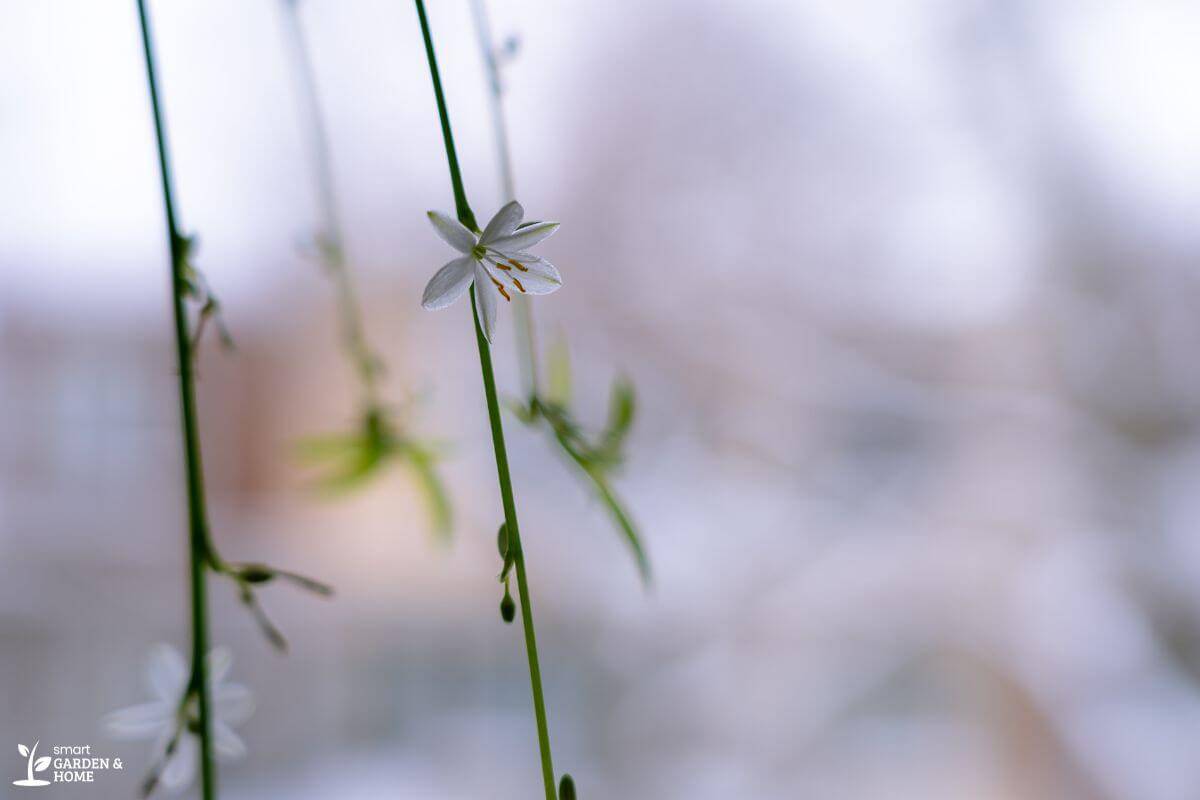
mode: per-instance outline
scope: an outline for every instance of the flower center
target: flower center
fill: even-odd
[[[475,260],[482,261],[487,253],[487,249],[483,244],[478,244],[472,248],[471,255]]]

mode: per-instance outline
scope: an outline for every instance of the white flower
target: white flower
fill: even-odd
[[[166,750],[179,729],[180,706],[189,678],[189,670],[182,656],[170,645],[160,644],[152,649],[147,663],[146,678],[154,701],[115,711],[104,718],[105,729],[114,737],[129,740],[154,739],[154,759],[167,759],[160,769],[159,781],[168,791],[180,791],[192,783],[199,758],[199,745],[197,700],[190,699],[185,709],[185,725],[174,750],[168,758]],[[207,654],[207,669],[212,717],[213,746],[217,756],[228,759],[240,758],[246,754],[245,743],[232,729],[252,716],[254,705],[251,693],[246,687],[224,682],[232,666],[232,655],[227,648],[217,647]]]
[[[439,236],[463,255],[443,266],[431,279],[424,290],[422,306],[431,310],[444,308],[461,296],[471,284],[475,283],[481,325],[488,340],[492,339],[496,311],[495,294],[486,290],[490,283],[505,300],[511,300],[512,292],[535,295],[549,294],[561,286],[562,280],[558,270],[549,262],[525,251],[555,232],[559,225],[555,222],[536,222],[519,227],[524,214],[520,203],[512,201],[500,209],[478,236],[450,216],[431,210],[428,215]]]

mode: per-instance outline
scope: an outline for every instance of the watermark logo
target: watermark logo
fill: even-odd
[[[48,755],[41,758],[36,758],[36,752],[41,740],[37,740],[32,749],[18,743],[18,752],[27,759],[27,779],[14,781],[13,785],[29,787],[44,786],[50,785],[50,781],[35,779],[34,773],[47,770],[50,766],[53,759]]]
[[[26,759],[26,778],[13,781],[13,785],[21,787],[43,787],[56,783],[91,783],[95,781],[96,773],[112,769],[119,770],[124,768],[120,758],[93,756],[90,745],[57,745],[49,748],[51,755],[37,756],[40,739],[30,748],[23,744],[18,744],[18,750],[21,756]],[[39,773],[46,773],[42,779],[35,776]]]

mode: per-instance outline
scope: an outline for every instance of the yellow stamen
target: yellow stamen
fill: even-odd
[[[516,287],[520,292],[525,293],[526,291],[519,280],[514,276],[512,276],[511,279]]]
[[[489,275],[489,277],[492,281],[500,293],[506,301],[511,301],[511,297],[508,293],[503,285],[493,277]]]
[[[512,264],[514,266],[521,271],[528,271],[528,268],[520,263],[514,260],[510,259],[508,263]]]

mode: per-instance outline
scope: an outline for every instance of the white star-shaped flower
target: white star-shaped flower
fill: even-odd
[[[110,735],[125,740],[155,739],[153,755],[156,760],[166,759],[158,771],[158,780],[167,791],[178,792],[189,786],[194,778],[199,757],[199,743],[197,702],[193,697],[181,711],[180,705],[189,679],[189,670],[182,656],[171,646],[163,644],[152,648],[147,664],[146,677],[154,701],[115,711],[105,717],[104,724]],[[232,728],[248,720],[254,709],[252,694],[246,687],[224,682],[232,666],[232,655],[227,648],[217,647],[207,654],[207,669],[212,711],[213,747],[218,757],[228,759],[242,758],[246,752],[245,744]],[[181,713],[186,715],[181,733],[173,751],[168,755],[166,750],[179,729]]]
[[[431,279],[424,290],[422,305],[427,309],[441,309],[453,303],[473,282],[477,287],[476,296],[481,325],[488,340],[492,339],[496,311],[495,294],[486,290],[491,284],[505,300],[511,300],[512,293],[544,295],[556,290],[563,284],[559,271],[549,262],[526,251],[552,234],[560,225],[555,222],[534,222],[521,226],[524,209],[515,199],[500,209],[478,236],[452,217],[432,210],[427,214],[440,237],[463,255],[443,266]]]

